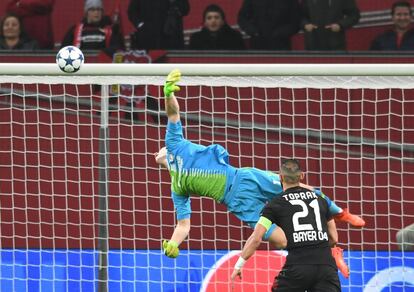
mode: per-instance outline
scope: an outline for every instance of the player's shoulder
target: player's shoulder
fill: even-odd
[[[289,202],[282,196],[276,196],[274,197],[273,197],[271,201],[270,200],[269,205],[273,208],[275,208],[279,206],[283,206],[287,203]]]

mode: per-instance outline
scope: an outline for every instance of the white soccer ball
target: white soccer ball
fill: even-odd
[[[81,50],[78,48],[74,46],[66,46],[66,47],[61,48],[56,57],[56,62],[59,67],[63,72],[68,73],[73,73],[78,71],[81,67],[84,62],[84,56]]]

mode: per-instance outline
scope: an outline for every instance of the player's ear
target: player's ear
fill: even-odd
[[[300,178],[301,181],[304,180],[305,174],[306,173],[302,172],[301,171]]]

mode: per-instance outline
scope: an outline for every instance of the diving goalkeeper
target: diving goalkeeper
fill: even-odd
[[[163,240],[164,253],[169,257],[174,258],[178,256],[179,252],[178,246],[183,242],[189,233],[191,212],[190,199],[190,194],[213,199],[219,203],[225,204],[228,210],[245,223],[254,228],[260,217],[261,212],[266,203],[276,196],[280,195],[283,191],[279,175],[274,173],[253,168],[235,168],[229,164],[229,153],[221,146],[216,144],[205,146],[193,143],[183,137],[183,131],[180,119],[179,105],[174,93],[180,90],[176,83],[180,81],[181,75],[180,70],[173,70],[168,76],[164,86],[165,102],[165,110],[168,117],[168,122],[165,140],[166,147],[155,153],[156,162],[169,170],[171,181],[171,191],[177,218],[177,225],[169,241]],[[364,220],[340,208],[320,191],[314,190],[327,201],[330,213],[339,220],[347,222],[355,226],[361,227],[365,225]],[[283,230],[273,225],[266,233],[263,239],[268,241],[278,249],[285,248],[287,242]],[[342,251],[339,247],[332,251],[336,257],[338,268],[345,271],[348,269],[342,257]],[[313,190],[312,187],[302,184],[301,186]]]

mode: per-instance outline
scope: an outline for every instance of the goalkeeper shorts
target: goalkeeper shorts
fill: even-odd
[[[255,168],[239,168],[230,189],[225,196],[223,202],[231,213],[251,227],[254,228],[260,217],[261,212],[267,202],[277,195],[280,195],[283,191],[280,182],[279,176],[271,172],[265,171]]]

